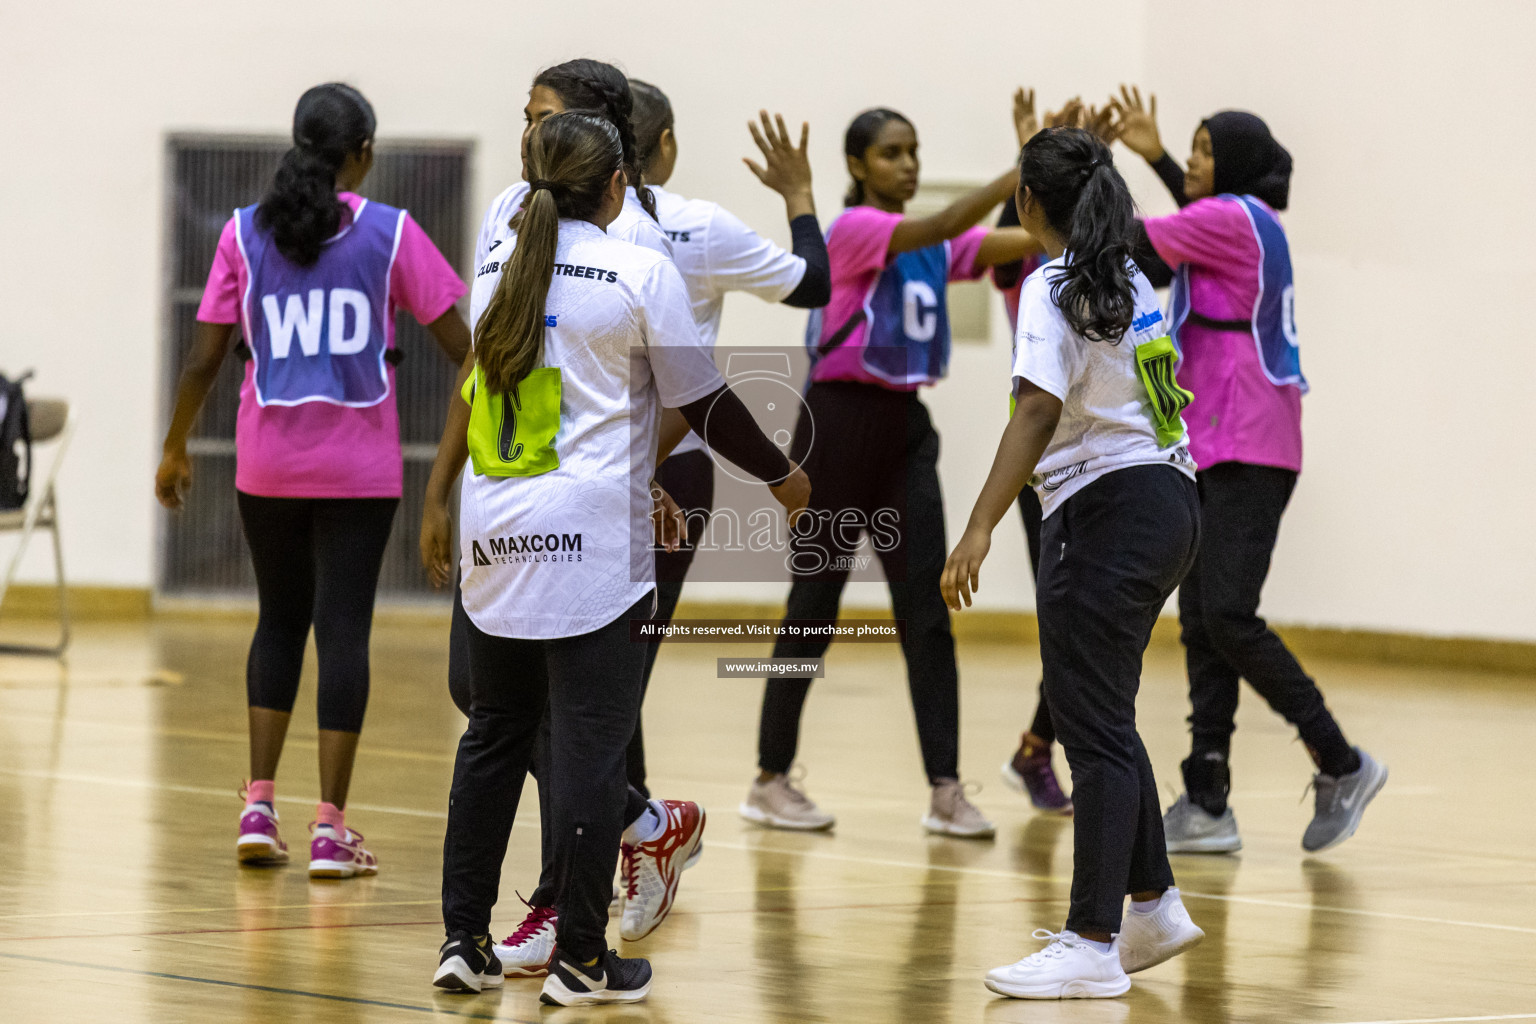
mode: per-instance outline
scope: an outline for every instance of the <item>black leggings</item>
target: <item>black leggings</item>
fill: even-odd
[[[1017,504],[1025,530],[1032,571],[1032,580],[1038,581],[1043,510],[1037,494],[1032,487],[1026,486],[1019,494]],[[1038,688],[1037,707],[1028,732],[1046,743],[1052,743],[1056,737],[1050,714],[1043,677]]]
[[[465,617],[472,695],[469,723],[457,750],[444,849],[442,904],[447,933],[488,934],[502,866],[526,775],[542,745],[548,769],[540,780],[551,801],[540,809],[553,841],[553,903],[558,911],[557,944],[570,955],[586,960],[603,952],[612,882],[629,799],[624,773],[624,753],[638,713],[644,648],[630,639],[630,620],[650,618],[653,596],[650,592],[607,625],[584,635],[548,640],[512,639],[485,634]]]
[[[313,624],[318,657],[318,723],[321,730],[360,733],[369,693],[369,644],[375,595],[382,559],[399,498],[310,499],[261,497],[237,491],[237,501],[256,576],[260,612],[248,659],[247,684],[249,706],[291,713],[296,698],[307,638]]]
[[[1076,932],[1118,932],[1125,894],[1162,889],[1175,884],[1166,849],[1154,774],[1136,725],[1136,704],[1144,652],[1159,612],[1192,564],[1199,541],[1199,504],[1194,482],[1167,465],[1143,465],[1110,471],[1074,494],[1044,522],[1037,598],[1042,656],[1053,718],[1071,770],[1074,810],[1074,868],[1067,928]]]
[[[1315,683],[1257,611],[1282,517],[1297,479],[1295,471],[1228,461],[1198,472],[1203,528],[1200,552],[1180,591],[1179,604],[1182,639],[1185,647],[1191,700],[1192,763],[1208,752],[1228,753],[1239,699],[1239,678],[1245,678],[1272,708],[1294,726],[1325,774],[1337,776],[1355,770],[1355,756]]]
[[[927,410],[914,392],[895,392],[867,384],[814,383],[806,393],[790,456],[804,467],[813,484],[810,511],[818,515],[816,529],[794,540],[796,562],[786,619],[835,621],[851,566],[836,559],[852,556],[861,529],[842,525],[855,516],[864,524],[883,510],[895,510],[896,517],[870,531],[882,540],[875,548],[889,585],[895,618],[904,621],[902,647],[925,769],[930,782],[958,776],[958,678],[949,615],[938,585],[947,554],[942,499],[937,471],[939,440]],[[796,754],[801,713],[811,682],[809,678],[774,679],[766,683],[760,722],[759,767],[768,772],[787,773]],[[773,657],[820,658],[831,641],[780,641],[775,643]]]

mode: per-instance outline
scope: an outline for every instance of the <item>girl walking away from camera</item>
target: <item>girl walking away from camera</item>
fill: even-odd
[[[512,234],[508,225],[530,196],[526,143],[534,126],[557,113],[579,110],[610,122],[619,134],[627,183],[623,207],[607,228],[608,235],[670,257],[671,245],[655,218],[654,198],[645,186],[632,123],[633,99],[628,80],[615,66],[581,58],[542,70],[534,79],[524,111],[523,180],[512,185],[493,201],[476,243],[477,276],[493,275],[501,269]],[[621,867],[622,936],[631,941],[642,938],[662,923],[673,905],[682,866],[691,866],[703,850],[696,833],[704,828],[702,809],[690,801],[649,801],[647,791],[631,792],[624,821],[628,830]],[[508,975],[543,977],[552,961],[557,928],[553,823],[549,814],[541,814],[542,871],[523,920],[495,950]],[[463,461],[430,480],[423,513],[422,551],[429,565],[449,560],[452,538],[449,492]],[[470,714],[469,617],[464,611],[461,588],[456,583],[449,658],[450,693],[461,711]],[[552,806],[546,767],[549,742],[547,721],[536,745],[532,770],[538,781],[542,808]],[[694,852],[686,861],[666,857],[666,852],[685,842]],[[677,436],[688,429],[683,422]]]
[[[1228,805],[1230,744],[1243,677],[1298,731],[1315,764],[1315,813],[1302,838],[1303,849],[1314,853],[1342,843],[1356,831],[1366,807],[1387,780],[1387,767],[1347,741],[1317,685],[1257,611],[1283,516],[1302,464],[1301,399],[1308,387],[1300,367],[1293,313],[1293,280],[1287,238],[1277,213],[1287,207],[1292,160],[1259,117],[1238,111],[1220,112],[1200,123],[1185,175],[1163,149],[1155,121],[1155,97],[1144,107],[1138,90],[1123,89],[1118,105],[1124,142],[1153,165],[1182,207],[1176,214],[1146,219],[1138,261],[1173,278],[1170,333],[1181,354],[1180,377],[1196,396],[1188,414],[1191,452],[1197,463],[1204,529],[1200,554],[1180,591],[1179,607],[1190,689],[1192,748],[1182,767],[1185,789],[1164,818],[1171,852],[1230,852],[1242,848],[1235,816]]]
[[[496,267],[480,266],[472,293],[475,352],[449,416],[431,487],[452,479],[467,458],[473,463],[462,482],[460,558],[467,623],[471,692],[469,722],[457,753],[444,849],[443,912],[447,934],[434,984],[457,992],[500,983],[503,971],[488,933],[506,846],[541,724],[548,717],[547,783],[554,849],[556,948],[541,999],[562,1005],[639,1000],[649,991],[650,966],[604,949],[610,887],[626,821],[639,819],[646,807],[626,808],[625,753],[638,713],[645,646],[631,641],[630,621],[649,619],[655,603],[650,492],[663,407],[680,408],[690,425],[711,424],[711,437],[722,454],[772,486],[774,494],[793,514],[809,497],[808,479],[763,434],[721,377],[695,327],[686,289],[670,259],[603,233],[625,207],[626,173],[622,135],[608,119],[570,111],[535,124],[527,139],[528,200],[510,224],[488,223]],[[702,811],[665,804],[678,840],[664,855],[675,873],[702,833]],[[444,582],[451,568],[434,547],[423,551],[436,578]]]
[[[938,437],[917,389],[941,380],[947,369],[950,338],[944,297],[948,281],[979,278],[988,266],[1020,259],[1040,246],[1025,230],[977,228],[978,222],[1013,192],[1013,171],[929,217],[907,217],[903,210],[918,188],[918,137],[908,118],[882,107],[858,114],[845,134],[845,158],[853,180],[844,211],[827,229],[833,291],[827,308],[812,314],[806,337],[815,361],[792,445],[792,455],[818,483],[809,529],[796,531],[789,561],[794,578],[785,619],[834,622],[861,533],[867,530],[891,589],[895,618],[906,623],[901,642],[931,800],[921,824],[932,833],[990,838],[994,827],[965,796],[958,772],[958,679],[949,617],[936,588],[944,557],[944,521],[937,469]],[[768,827],[809,830],[830,828],[835,822],[789,780],[810,678],[771,678],[766,685],[759,731],[759,772],[739,813]],[[776,658],[821,658],[830,640],[777,641]]]
[[[793,246],[789,252],[761,236],[720,205],[707,200],[686,198],[663,188],[675,170],[678,152],[673,110],[667,96],[653,84],[631,79],[637,148],[644,179],[655,198],[657,217],[671,244],[673,259],[687,286],[701,336],[712,349],[718,338],[726,293],[736,291],[797,308],[812,309],[825,305],[831,292],[827,250],[815,212],[807,148],[808,126],[803,125],[798,147],[792,142],[781,116],[771,121],[765,111],[760,114],[761,126],[749,122],[749,129],[763,157],[763,165],[744,161],[761,182],[784,197]],[[658,468],[657,482],[678,504],[696,533],[708,523],[714,499],[713,463],[700,436],[690,431]],[[694,551],[692,540],[686,540],[675,552],[657,551],[658,609],[654,621],[665,624],[672,619]],[[629,749],[630,784],[647,796],[642,720]],[[645,693],[661,642],[650,642],[641,690]]]
[[[272,864],[288,860],[275,809],[274,781],[298,687],[307,637],[313,625],[319,661],[318,721],[321,796],[311,843],[311,877],[346,877],[377,872],[376,860],[343,818],[369,687],[369,640],[377,577],[403,482],[395,383],[394,310],[404,307],[428,327],[448,357],[459,363],[469,349],[469,330],[453,305],[467,289],[409,213],[356,195],[372,165],[375,116],[367,100],[352,87],[333,83],[310,88],[298,102],[290,148],[262,202],[236,211],[221,233],[156,479],[157,498],[168,508],[181,508],[191,481],[186,440],[240,325],[249,348],[236,423],[237,501],[257,580],[260,610],[247,668],[251,772],[236,850],[241,863]]]
[[[970,604],[995,525],[1006,514],[1026,480],[1033,481],[1043,503],[1042,565],[1036,585],[1045,689],[1074,782],[1074,866],[1070,909],[1063,932],[1037,931],[1047,948],[987,974],[988,989],[1020,998],[1109,997],[1129,990],[1128,974],[1167,960],[1203,938],[1182,907],[1164,846],[1154,774],[1136,727],[1135,706],[1143,655],[1156,617],[1194,559],[1199,536],[1199,506],[1181,411],[1190,398],[1173,377],[1175,355],[1155,293],[1130,258],[1135,226],[1132,199],[1104,143],[1080,128],[1055,128],[1037,135],[1022,149],[1017,198],[1022,224],[1044,243],[1051,261],[1027,278],[1021,297],[1012,373],[1016,406],[967,527],[943,571],[943,598],[953,610]],[[1134,904],[1122,923],[1123,900],[1129,892]]]

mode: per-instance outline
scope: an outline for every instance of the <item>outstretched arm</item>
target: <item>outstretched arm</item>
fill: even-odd
[[[1054,396],[1024,380],[1020,386],[1015,412],[1004,431],[991,469],[963,535],[948,559],[941,578],[941,589],[947,606],[957,611],[971,604],[973,592],[979,590],[979,569],[989,550],[991,534],[997,523],[1011,508],[1035,469],[1054,433],[1062,411],[1062,402]]]
[[[830,263],[824,238],[815,214],[810,163],[808,159],[808,123],[803,123],[798,147],[792,144],[782,116],[775,114],[772,123],[766,110],[760,112],[761,129],[753,122],[748,123],[749,130],[764,159],[762,166],[744,157],[744,163],[763,184],[784,196],[792,238],[791,252],[805,261],[805,271],[794,291],[781,300],[784,304],[799,308],[818,308],[827,304],[831,294]]]

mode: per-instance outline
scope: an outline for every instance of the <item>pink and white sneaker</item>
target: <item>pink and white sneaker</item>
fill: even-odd
[[[363,836],[350,828],[339,830],[328,824],[321,823],[312,825],[311,857],[308,874],[312,878],[347,878],[360,875],[372,875],[377,873],[377,858],[362,846]]]
[[[286,845],[281,839],[278,832],[278,814],[272,806],[264,802],[251,802],[244,807],[240,821],[237,843],[237,855],[239,863],[257,865],[274,865],[288,862],[289,858]]]
[[[545,977],[555,954],[557,915],[554,907],[535,907],[524,901],[529,912],[517,929],[504,940],[493,947],[495,955],[501,962],[505,977]]]

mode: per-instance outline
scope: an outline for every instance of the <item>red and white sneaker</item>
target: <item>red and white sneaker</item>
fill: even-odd
[[[663,800],[652,802],[652,806],[663,813],[663,830],[655,839],[638,844],[621,846],[622,875],[625,891],[620,933],[625,941],[637,941],[644,938],[663,922],[672,909],[682,871],[700,843],[706,820],[705,812],[698,804],[690,801]]]
[[[289,858],[286,845],[278,834],[278,814],[272,806],[264,802],[253,802],[245,805],[240,821],[237,843],[237,856],[240,863],[256,865],[273,865],[286,863]]]
[[[513,977],[545,977],[555,954],[555,942],[557,926],[557,914],[554,907],[535,907],[523,900],[529,911],[518,928],[503,941],[494,946],[494,953],[501,963],[505,975]]]
[[[311,858],[309,866],[309,878],[348,878],[360,875],[373,875],[377,873],[377,858],[362,846],[363,835],[349,828],[339,830],[328,824],[312,824]]]

